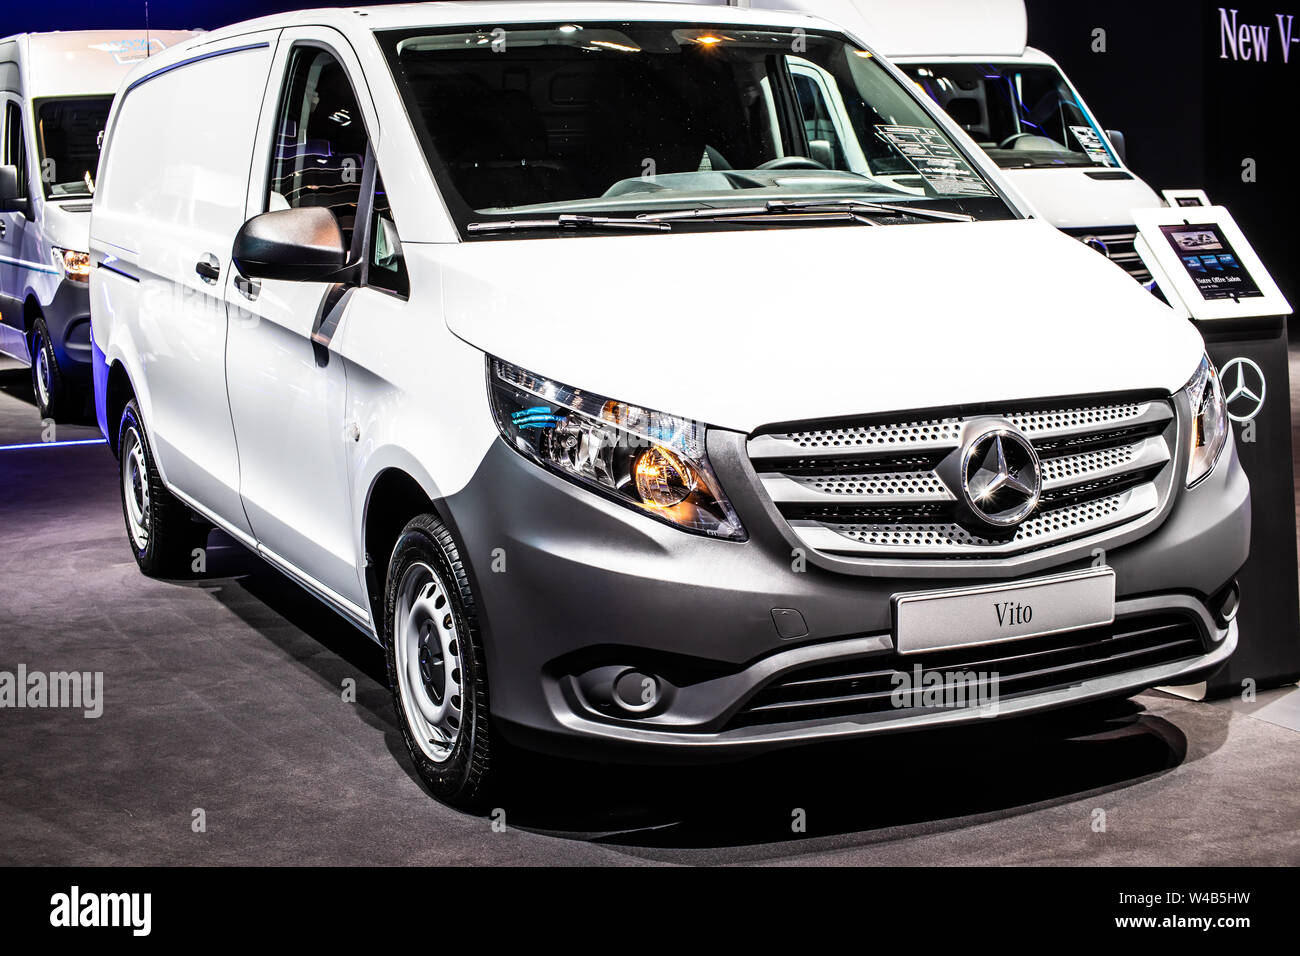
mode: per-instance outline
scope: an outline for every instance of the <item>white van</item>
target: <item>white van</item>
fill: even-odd
[[[145,574],[186,576],[210,525],[248,547],[384,645],[399,723],[418,772],[438,796],[466,804],[482,799],[510,744],[634,760],[721,759],[787,746],[1024,713],[1191,679],[1220,665],[1237,646],[1235,575],[1249,552],[1249,491],[1224,414],[1222,391],[1195,329],[1098,256],[1037,218],[964,134],[899,71],[828,23],[800,15],[663,3],[420,4],[304,12],[227,27],[173,50],[129,76],[113,108],[94,201],[91,288],[99,422],[119,458],[127,543]],[[815,159],[794,77],[809,64],[834,79],[851,115],[841,144],[866,164],[848,171]]]
[[[32,365],[33,388],[43,418],[81,412],[90,393],[90,331],[87,283],[89,218],[100,140],[113,96],[124,76],[139,62],[194,34],[185,32],[101,31],[27,34],[0,39],[0,232],[0,352]]]
[[[1050,56],[1027,45],[1027,17],[1022,0],[756,0],[754,7],[798,10],[826,18],[874,44],[950,114],[994,161],[1006,177],[1049,222],[1111,258],[1144,285],[1153,280],[1134,247],[1137,232],[1132,210],[1165,205],[1152,189],[1125,165],[1125,139],[1117,130],[1103,130],[1077,90]],[[832,135],[839,107],[826,89],[811,76],[802,80],[801,97],[827,105],[828,135]]]

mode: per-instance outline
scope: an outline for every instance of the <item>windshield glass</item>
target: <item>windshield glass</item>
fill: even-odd
[[[1002,168],[1066,166],[1112,166],[1116,164],[1101,135],[1058,70],[1050,65],[944,63],[920,65],[909,64],[902,67],[985,151]]]
[[[608,22],[574,22],[450,30],[384,31],[378,35],[448,207],[467,237],[469,223],[564,214],[620,216],[791,200],[843,199],[908,204],[983,218],[1011,218],[1014,214],[908,91],[871,56],[834,34],[720,25]],[[691,221],[697,228],[728,228],[713,219]]]
[[[112,101],[112,95],[39,101],[36,112],[40,174],[46,198],[54,199],[91,196],[93,192],[93,181],[98,165],[101,131],[105,128]]]

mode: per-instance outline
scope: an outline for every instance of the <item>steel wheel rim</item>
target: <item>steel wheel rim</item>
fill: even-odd
[[[50,377],[50,371],[46,355],[43,338],[38,336],[35,343],[37,347],[35,366],[36,370],[35,379],[38,398],[42,408],[48,407],[51,386]]]
[[[460,637],[448,590],[439,575],[426,563],[416,562],[405,571],[398,587],[393,626],[395,665],[404,716],[413,738],[424,755],[433,762],[442,763],[449,759],[459,737],[463,722],[462,663]]]
[[[145,551],[149,542],[150,497],[143,443],[135,426],[131,426],[126,433],[121,456],[124,507],[129,535],[138,551]]]

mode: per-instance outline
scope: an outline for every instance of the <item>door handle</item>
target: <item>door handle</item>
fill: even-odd
[[[261,282],[255,279],[250,279],[238,274],[234,281],[234,285],[239,292],[251,301],[255,301],[259,296],[261,288]]]
[[[7,227],[4,221],[0,219],[0,240],[6,237]]]
[[[199,260],[195,267],[196,274],[207,284],[214,284],[220,279],[220,267],[219,262],[215,256],[209,253]]]

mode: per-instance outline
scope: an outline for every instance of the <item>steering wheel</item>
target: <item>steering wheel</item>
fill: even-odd
[[[1015,142],[1024,137],[1039,135],[1033,133],[1025,132],[1021,132],[1008,137],[998,144],[998,149],[1006,149],[1011,147]]]
[[[825,170],[829,168],[815,160],[802,156],[793,155],[773,159],[760,164],[756,168],[761,170],[776,169],[808,169]]]

